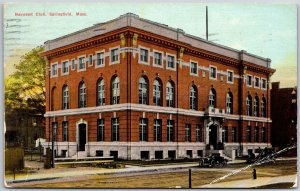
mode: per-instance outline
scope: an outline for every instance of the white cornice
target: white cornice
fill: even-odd
[[[145,112],[162,113],[173,114],[177,114],[191,116],[203,117],[205,113],[204,111],[189,110],[180,108],[176,108],[156,106],[137,104],[131,103],[125,103],[123,104],[109,105],[93,107],[80,108],[63,110],[51,111],[46,112],[44,116],[45,117],[51,117],[77,115],[97,113],[108,112],[124,111],[128,110]],[[226,114],[221,114],[209,113],[208,116],[215,117],[222,117],[226,119],[239,120],[251,121],[262,122],[271,122],[273,121],[269,118],[263,118],[257,117],[245,116]]]

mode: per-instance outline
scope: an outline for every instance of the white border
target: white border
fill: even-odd
[[[209,79],[212,80],[217,80],[218,74],[218,73],[217,70],[218,71],[216,66],[212,65],[209,65]],[[211,77],[211,68],[215,68],[216,69],[216,77],[215,78]]]
[[[176,71],[177,67],[177,58],[175,54],[167,53],[166,54],[166,69],[174,71]],[[174,68],[168,67],[168,56],[173,56],[174,58]]]
[[[51,63],[50,66],[50,75],[51,73],[50,78],[58,77],[58,62],[53,62],[55,63]],[[56,75],[53,75],[52,68],[53,65],[57,65],[57,70]]]
[[[189,72],[191,76],[197,76],[198,78],[198,72],[199,68],[198,63],[197,61],[193,60],[190,59],[189,64]],[[195,63],[196,63],[197,67],[196,72],[196,74],[191,72],[191,66],[192,62]]]
[[[100,51],[96,51],[95,54],[95,68],[98,68],[105,67],[105,61],[106,57],[105,53],[105,49],[104,49]],[[98,59],[97,55],[100,54],[103,53],[103,64],[99,65],[97,65]]]
[[[253,84],[254,88],[256,88],[260,89],[261,84],[261,80],[260,77],[256,76],[254,76],[253,79]],[[257,82],[259,82],[257,87],[255,84],[255,80],[257,77],[259,81]]]
[[[267,79],[265,78],[261,78],[261,88],[262,90],[266,90],[267,88]],[[263,80],[265,80],[266,87],[264,88],[262,84],[263,84]]]
[[[77,72],[86,71],[86,55],[80,55],[78,56],[77,57],[78,62],[77,67]],[[85,67],[83,69],[79,69],[80,63],[79,62],[79,58],[81,58],[84,57],[84,61]]]
[[[143,46],[138,45],[138,64],[150,65],[150,56],[151,52],[150,54],[150,48],[147,48]],[[148,52],[148,62],[142,61],[140,58],[140,53],[141,49],[147,50]]]
[[[61,63],[61,76],[69,75],[70,67],[70,66],[69,62],[70,64],[69,60],[63,60]],[[68,68],[68,72],[63,73],[63,68],[64,62],[67,62],[68,63],[68,67],[66,68]]]
[[[228,85],[229,84],[234,84],[234,71],[232,70],[227,69],[227,75],[226,76]],[[228,78],[228,72],[232,72],[232,81],[229,81]]]
[[[117,46],[110,48],[108,54],[109,52],[109,65],[119,64],[120,62],[120,46]],[[115,49],[117,49],[118,59],[117,61],[113,61],[112,63],[111,59],[112,57],[111,56],[111,51]]]
[[[161,51],[160,51],[153,49],[153,53],[152,56],[153,60],[152,65],[153,67],[164,68],[164,53]],[[161,53],[161,65],[159,65],[155,64],[155,55],[154,57],[155,53]]]
[[[249,87],[253,87],[253,75],[247,74],[246,77],[246,86]],[[250,79],[251,85],[248,84],[248,79],[249,75],[251,77],[251,81]]]

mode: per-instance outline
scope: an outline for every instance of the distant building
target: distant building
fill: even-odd
[[[284,148],[293,141],[297,143],[297,87],[291,88],[280,88],[280,82],[273,82],[271,92],[271,117],[272,121],[271,142],[274,147]]]
[[[215,152],[221,152],[233,158],[237,155],[245,155],[258,148],[271,147],[270,140],[271,121],[270,116],[270,100],[269,83],[271,74],[276,71],[270,67],[271,60],[210,42],[200,38],[186,34],[180,29],[175,29],[163,24],[150,21],[129,13],[112,20],[45,42],[45,49],[44,56],[48,59],[46,82],[46,142],[45,147],[51,147],[53,141],[56,156],[80,156],[84,157],[93,156],[112,156],[125,159],[138,159],[195,158]]]

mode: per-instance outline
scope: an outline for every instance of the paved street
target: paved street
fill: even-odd
[[[245,161],[235,161],[225,168],[199,168],[197,162],[181,163],[177,163],[165,165],[140,166],[136,165],[126,165],[126,167],[121,169],[113,169],[89,167],[79,167],[73,168],[59,167],[52,169],[45,169],[41,168],[38,170],[33,168],[37,164],[41,165],[42,163],[31,161],[26,162],[26,166],[33,169],[31,173],[23,174],[16,174],[15,181],[12,174],[6,175],[6,182],[8,187],[22,187],[24,186],[35,187],[35,185],[47,185],[52,182],[72,182],[72,186],[76,182],[84,181],[89,179],[93,180],[95,176],[109,178],[112,182],[116,182],[116,176],[122,178],[122,176],[143,177],[147,178],[147,175],[156,174],[158,178],[162,174],[170,174],[173,172],[173,176],[186,176],[187,169],[191,168],[193,171],[193,187],[209,187],[207,188],[218,187],[231,188],[252,187],[283,182],[296,182],[296,169],[294,173],[291,172],[287,175],[279,172],[273,173],[272,166],[268,167],[272,170],[263,169],[259,171],[260,174],[257,180],[251,180],[251,170],[241,173],[241,176],[239,180],[231,180],[209,184],[209,181],[205,182],[201,182],[201,176],[208,174],[212,175],[211,180],[222,176],[232,172],[236,168],[240,168],[245,165],[240,163]],[[287,159],[280,159],[275,163],[284,169],[284,165],[280,165],[281,161],[285,163]],[[294,158],[289,158],[289,161],[294,164],[296,162]],[[185,186],[185,183],[181,185],[178,181],[178,185]],[[88,181],[91,182],[91,187],[94,181]],[[98,187],[96,184],[94,187]],[[149,186],[150,189],[153,186]]]

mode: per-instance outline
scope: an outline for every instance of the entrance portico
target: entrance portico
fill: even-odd
[[[214,150],[218,149],[218,145],[219,141],[221,143],[223,142],[222,137],[222,122],[223,122],[221,118],[211,118],[211,117],[205,120],[204,119],[205,129],[205,141],[206,145],[210,145],[210,149],[212,146]]]

